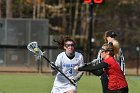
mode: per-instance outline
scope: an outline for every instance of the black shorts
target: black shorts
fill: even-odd
[[[128,93],[128,87],[124,87],[126,88],[123,88],[115,90],[108,90],[108,93]]]

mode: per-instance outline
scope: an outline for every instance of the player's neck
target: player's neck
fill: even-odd
[[[66,56],[70,59],[73,59],[75,55],[75,52],[71,53],[69,53],[65,52]]]

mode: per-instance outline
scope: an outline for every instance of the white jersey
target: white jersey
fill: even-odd
[[[83,66],[84,62],[83,61],[83,57],[81,53],[75,52],[75,57],[73,59],[69,59],[65,53],[66,52],[61,52],[63,53],[60,53],[57,57],[55,64],[58,68],[59,67],[60,70],[69,78],[76,76],[78,73],[78,71],[73,68],[76,66]],[[76,91],[76,87],[71,84],[60,72],[58,72],[54,81],[54,85],[52,91],[56,91],[56,90],[54,89],[58,89],[57,91],[58,91],[61,90],[61,92],[52,92],[53,93],[62,93],[67,91],[71,89],[75,89]]]

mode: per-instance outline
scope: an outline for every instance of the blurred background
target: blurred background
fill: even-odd
[[[100,48],[104,42],[103,38],[104,32],[111,29],[115,31],[118,35],[117,39],[120,43],[123,52],[125,57],[126,69],[126,75],[140,75],[140,32],[140,0],[101,0],[104,2],[101,4],[97,4],[93,2],[91,3],[84,3],[84,0],[0,0],[0,73],[11,72],[23,72],[34,73],[32,72],[39,73],[52,73],[49,64],[43,59],[40,61],[36,60],[34,55],[26,49],[27,44],[33,41],[37,41],[41,49],[46,52],[45,55],[49,60],[54,62],[58,53],[59,53],[63,50],[57,48],[53,40],[61,37],[62,36],[70,36],[76,40],[77,44],[77,51],[81,52],[84,56],[85,62],[89,62],[94,59],[95,59]]]

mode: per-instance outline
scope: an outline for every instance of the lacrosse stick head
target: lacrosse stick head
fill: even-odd
[[[85,65],[89,65],[90,64],[95,65],[99,63],[100,63],[101,59],[94,59],[90,62],[85,64]]]
[[[43,52],[39,49],[38,44],[36,41],[34,41],[32,42],[27,45],[27,49],[32,52],[36,54],[35,55],[41,56],[42,54],[43,56]]]
[[[95,59],[91,61],[91,64],[95,66],[96,65],[100,63],[101,61],[101,59]]]
[[[102,59],[95,59],[90,62],[92,63],[100,63],[98,62]]]

